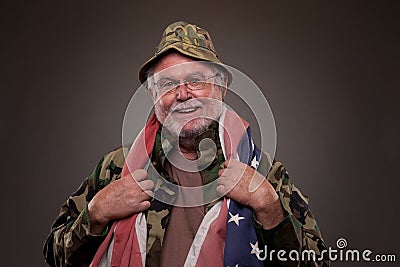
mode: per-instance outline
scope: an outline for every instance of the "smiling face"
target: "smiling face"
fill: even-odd
[[[155,113],[158,119],[172,134],[182,137],[192,137],[204,131],[213,121],[218,119],[222,111],[222,100],[224,92],[221,86],[216,84],[216,68],[212,68],[210,64],[193,60],[178,53],[169,53],[153,66],[153,78],[155,85],[153,89],[155,98]],[[206,81],[203,88],[196,90],[188,89],[193,85],[199,81]],[[172,85],[178,85],[168,92],[162,89],[170,87]]]

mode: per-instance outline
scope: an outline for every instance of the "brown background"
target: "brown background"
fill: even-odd
[[[10,1],[1,3],[1,99],[2,185],[1,196],[2,266],[44,266],[41,253],[42,245],[63,201],[74,191],[104,153],[120,146],[122,121],[126,105],[138,85],[137,69],[153,52],[166,25],[176,20],[187,20],[208,29],[223,61],[244,72],[260,86],[268,99],[276,119],[278,138],[278,158],[283,161],[296,184],[311,198],[310,204],[328,244],[334,248],[338,237],[345,237],[352,248],[370,249],[377,253],[395,253],[399,259],[398,159],[399,141],[399,1],[265,1],[261,4],[254,1],[223,2],[205,1],[80,1]],[[355,263],[337,263],[333,266],[355,266]],[[364,266],[377,266],[372,262]]]

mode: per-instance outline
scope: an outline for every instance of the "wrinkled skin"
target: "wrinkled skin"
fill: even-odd
[[[150,200],[152,196],[152,190],[154,187],[153,181],[147,179],[147,171],[140,169],[113,182],[98,192],[88,204],[89,218],[91,225],[91,234],[98,234],[102,231],[109,221],[126,217],[133,214],[146,210],[150,207]]]
[[[224,162],[224,168],[219,171],[219,177],[217,181],[217,191],[220,195],[224,195],[234,200],[239,203],[250,207],[254,210],[256,218],[263,226],[266,229],[271,229],[284,219],[284,213],[278,196],[271,184],[267,181],[263,175],[249,166],[237,160],[228,160]]]

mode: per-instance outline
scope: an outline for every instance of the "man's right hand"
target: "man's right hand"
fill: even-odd
[[[147,179],[147,172],[143,169],[139,169],[130,174],[119,179],[111,183],[97,193],[89,203],[88,206],[88,213],[90,224],[90,232],[93,234],[100,234],[106,226],[111,220],[120,219],[139,212],[146,210],[150,207],[150,200],[153,195],[152,189],[155,187],[153,181]]]

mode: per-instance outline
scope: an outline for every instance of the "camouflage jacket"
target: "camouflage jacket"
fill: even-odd
[[[90,224],[88,218],[87,205],[97,192],[113,181],[120,178],[125,159],[123,147],[104,155],[93,171],[83,182],[76,192],[72,194],[62,206],[59,214],[52,226],[51,231],[45,243],[43,252],[47,263],[51,266],[88,266],[99,246],[108,232],[108,227],[99,235],[90,235]],[[272,184],[279,196],[287,217],[279,225],[272,229],[266,231],[254,218],[254,225],[259,242],[260,250],[267,246],[269,251],[282,249],[286,251],[295,250],[300,253],[305,250],[313,250],[317,256],[326,248],[315,220],[308,206],[308,199],[291,183],[287,172],[280,162],[274,162],[268,172],[267,179]],[[290,261],[279,261],[275,258],[276,252],[274,257],[265,259],[265,265],[272,266],[329,266],[329,261],[325,259],[321,261],[308,260]],[[146,262],[146,266],[157,266],[153,252],[161,249],[160,242],[156,242],[150,231],[147,247],[148,254],[152,254]],[[161,149],[156,146],[153,152],[152,162],[156,169],[160,170],[160,160],[153,159],[163,159],[163,155],[153,156]],[[158,201],[154,201],[147,216],[157,214],[157,205]],[[221,151],[217,151],[216,161],[212,166],[218,166],[223,157]],[[169,213],[161,215],[166,218],[164,227],[161,227],[161,236],[167,226]],[[215,168],[207,174],[218,172],[219,168]],[[212,203],[206,206],[206,212],[211,207]],[[207,175],[203,175],[206,181],[210,179]]]

